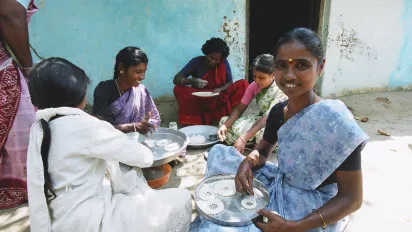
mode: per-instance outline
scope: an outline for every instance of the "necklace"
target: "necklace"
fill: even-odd
[[[282,124],[286,123],[286,122],[288,119],[286,117],[288,110],[288,106],[289,102],[288,102],[284,109],[284,120],[283,118],[284,123]],[[316,96],[316,94],[313,94],[313,96],[312,101],[310,105],[314,104]]]
[[[118,83],[116,78],[115,80],[114,80],[117,87],[118,92],[120,97],[122,96]]]

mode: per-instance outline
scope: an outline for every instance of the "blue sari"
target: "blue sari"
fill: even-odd
[[[278,131],[278,165],[268,162],[261,169],[254,171],[254,177],[263,182],[270,193],[270,201],[266,209],[270,211],[276,211],[282,217],[288,220],[299,220],[312,213],[312,209],[319,209],[337,194],[337,184],[333,184],[317,189],[346,159],[359,145],[369,138],[355,121],[353,116],[342,102],[338,100],[324,100],[306,108],[287,121]],[[244,157],[237,152],[235,148],[216,144],[209,153],[205,178],[219,174],[234,174]],[[190,231],[210,232],[215,231],[261,231],[254,225],[243,227],[224,227],[208,221],[199,215],[192,224]],[[320,228],[310,231],[322,231],[333,232],[338,231],[343,220],[328,226],[326,231]],[[266,126],[265,130],[272,130]]]

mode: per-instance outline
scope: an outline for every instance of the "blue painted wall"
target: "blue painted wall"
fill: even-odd
[[[394,71],[389,80],[389,88],[408,87],[412,87],[412,0],[404,0],[404,11],[402,19],[404,37],[403,35],[403,43],[399,57],[398,68]]]
[[[142,47],[149,57],[149,65],[146,79],[144,83],[154,97],[173,94],[173,77],[192,57],[201,55],[201,47],[204,42],[211,37],[221,37],[230,43],[231,53],[229,60],[235,80],[243,78],[245,74],[246,54],[245,43],[246,33],[245,14],[246,0],[119,0],[78,0],[74,1],[60,0],[44,0],[43,7],[40,0],[35,0],[40,10],[33,18],[30,28],[30,42],[43,57],[57,56],[66,58],[84,69],[91,78],[92,83],[89,89],[88,101],[92,103],[92,95],[94,88],[100,81],[112,78],[115,56],[120,49],[130,45]]]

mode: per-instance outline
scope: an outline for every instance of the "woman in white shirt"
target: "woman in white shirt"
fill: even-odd
[[[30,73],[29,88],[33,104],[39,108],[36,114],[36,120],[31,130],[28,157],[28,188],[31,228],[32,231],[168,231],[188,231],[191,215],[191,196],[187,190],[179,189],[153,190],[147,184],[139,168],[149,167],[153,162],[153,155],[150,149],[128,137],[108,123],[91,116],[83,111],[86,103],[86,93],[89,80],[84,71],[68,61],[60,58],[49,58],[36,65]],[[131,169],[119,168],[119,162],[138,168]],[[110,182],[105,176],[106,169],[110,177]]]

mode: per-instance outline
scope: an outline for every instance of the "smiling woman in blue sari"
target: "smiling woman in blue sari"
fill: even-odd
[[[191,231],[271,231],[282,232],[291,231],[295,232],[304,231],[341,231],[348,215],[359,209],[362,203],[363,191],[361,163],[361,152],[368,137],[358,125],[344,104],[338,100],[325,100],[315,94],[313,90],[317,79],[321,74],[325,63],[323,46],[318,36],[309,29],[299,28],[291,31],[279,40],[275,52],[275,81],[279,88],[287,95],[289,99],[274,106],[269,114],[263,137],[256,150],[245,158],[234,148],[221,145],[215,146],[209,153],[206,177],[224,173],[236,173],[235,182],[237,191],[246,194],[253,195],[252,182],[253,177],[263,182],[270,192],[270,201],[266,208],[257,212],[269,219],[267,223],[260,221],[246,227],[231,228],[219,226],[199,217],[192,224]],[[278,141],[278,165],[266,161],[275,145]]]

